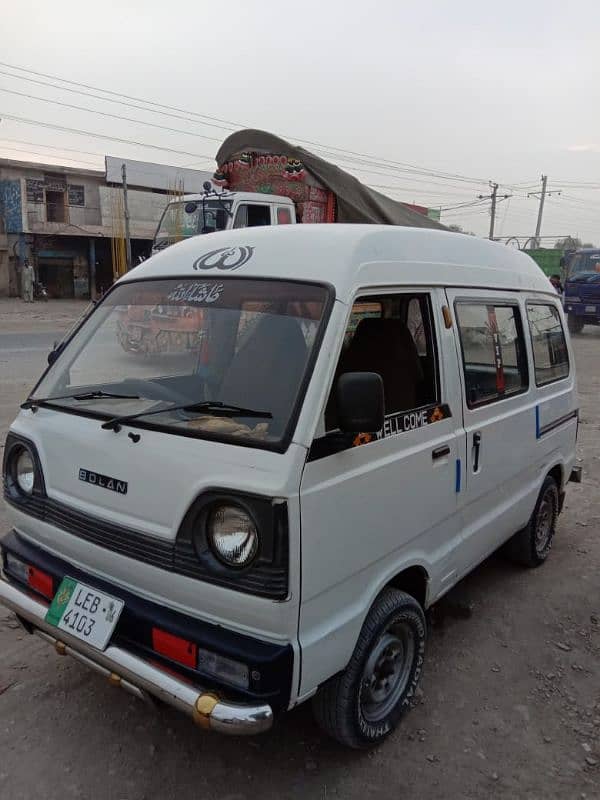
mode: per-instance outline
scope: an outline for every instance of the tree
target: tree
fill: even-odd
[[[567,237],[557,240],[554,245],[554,249],[565,250],[569,250],[578,249],[582,247],[582,243],[580,239],[576,237],[567,236]]]

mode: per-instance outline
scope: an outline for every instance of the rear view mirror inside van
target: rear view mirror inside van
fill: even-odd
[[[384,422],[384,400],[383,381],[379,374],[372,372],[350,372],[340,375],[338,380],[336,390],[337,412],[338,424],[341,431],[345,433],[375,433],[382,429]]]

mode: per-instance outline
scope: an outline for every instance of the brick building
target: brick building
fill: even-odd
[[[133,263],[140,256],[149,256],[152,241],[160,217],[169,198],[169,187],[174,186],[196,192],[209,173],[106,157],[107,171],[81,169],[0,159],[0,296],[20,295],[20,270],[26,259],[35,267],[37,279],[45,285],[50,297],[95,297],[113,283],[111,240],[123,228],[122,209],[122,187],[119,181],[121,164],[125,163],[130,175],[128,196]]]

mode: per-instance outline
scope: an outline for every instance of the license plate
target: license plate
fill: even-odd
[[[59,587],[45,617],[47,622],[100,650],[105,649],[115,628],[124,605],[123,601],[80,583],[66,576]]]
[[[595,313],[596,311],[596,306],[592,305],[586,305],[585,308],[585,313]]]

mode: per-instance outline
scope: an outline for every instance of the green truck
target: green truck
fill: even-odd
[[[537,248],[535,249],[528,249],[524,251],[535,261],[545,274],[549,277],[556,274],[560,276],[562,272],[561,261],[565,252],[560,249]]]

